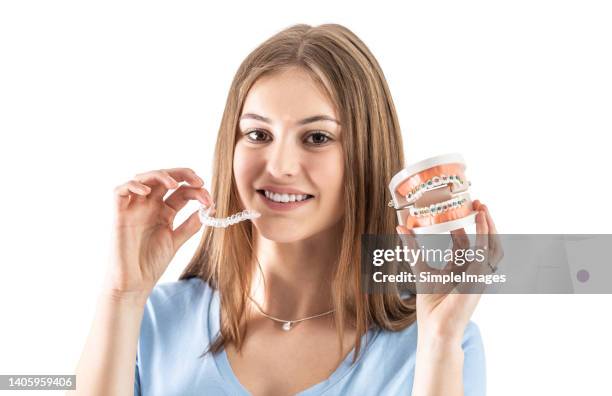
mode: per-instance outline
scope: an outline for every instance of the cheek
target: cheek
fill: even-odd
[[[234,153],[233,168],[234,176],[239,190],[249,189],[257,173],[257,156],[247,149],[238,144],[235,149]]]
[[[311,163],[314,168],[317,175],[317,183],[320,187],[320,191],[324,194],[326,202],[330,205],[337,205],[337,203],[343,201],[342,195],[344,190],[344,157],[341,149],[339,149],[328,153],[324,156],[320,156],[316,161],[311,161]]]

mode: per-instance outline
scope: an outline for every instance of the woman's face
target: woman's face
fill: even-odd
[[[343,214],[343,185],[344,167],[339,120],[332,103],[306,72],[296,67],[285,71],[258,79],[247,94],[239,124],[239,136],[235,147],[233,169],[240,198],[245,209],[257,210],[263,215],[253,221],[260,234],[265,238],[279,242],[290,242],[310,237],[337,224]],[[305,194],[309,196],[302,202]]]

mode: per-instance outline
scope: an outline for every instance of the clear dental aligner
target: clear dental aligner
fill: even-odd
[[[418,217],[424,216],[435,215],[448,211],[448,210],[457,208],[463,205],[467,202],[467,198],[462,197],[458,197],[442,202],[424,207],[410,207],[410,215]]]
[[[237,213],[225,218],[218,218],[210,217],[209,214],[211,207],[201,206],[199,210],[199,217],[202,224],[208,226],[219,228],[224,228],[242,221],[257,218],[261,216],[259,212],[247,209],[241,212]]]
[[[441,175],[439,176],[435,176],[430,179],[411,189],[411,190],[408,194],[404,195],[407,200],[414,200],[418,199],[426,192],[444,185],[453,184],[460,187],[464,185],[465,181],[462,180],[459,176],[455,175]]]

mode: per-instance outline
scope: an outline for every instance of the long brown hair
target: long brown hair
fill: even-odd
[[[372,327],[393,331],[404,329],[416,320],[415,299],[401,299],[399,294],[367,294],[361,290],[360,245],[361,234],[395,234],[396,219],[394,211],[386,205],[390,197],[386,187],[391,178],[404,164],[402,137],[393,101],[381,68],[369,49],[353,32],[340,24],[325,24],[314,27],[302,23],[281,31],[258,46],[241,64],[232,82],[222,119],[216,144],[211,188],[216,204],[217,216],[224,217],[241,210],[232,168],[239,119],[247,93],[258,78],[293,67],[301,67],[326,91],[336,107],[344,133],[342,138],[345,171],[343,228],[337,264],[332,281],[332,295],[335,312],[334,318],[342,351],[344,329],[347,324],[356,329],[354,362],[360,354],[362,336]],[[205,228],[196,252],[179,279],[198,277],[219,291],[223,321],[219,335],[207,350],[216,353],[227,343],[232,343],[240,351],[246,331],[245,313],[251,282],[252,270],[244,267],[253,262],[252,237],[252,222],[242,222],[225,229]]]

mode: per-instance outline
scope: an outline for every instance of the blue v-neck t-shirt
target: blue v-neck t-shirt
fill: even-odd
[[[218,291],[199,278],[157,284],[146,303],[140,331],[135,372],[134,394],[138,396],[218,396],[247,396],[251,394],[241,384],[234,373],[224,350],[216,354],[208,353],[203,357],[198,357],[215,338],[220,328],[220,300]],[[331,395],[410,395],[413,383],[416,357],[417,328],[416,323],[398,332],[372,329],[362,336],[362,350],[356,363],[352,364],[354,349],[327,379],[300,392],[298,396]],[[463,383],[465,396],[482,396],[486,394],[485,357],[480,333],[476,324],[470,321],[464,333],[462,348],[464,352]]]

